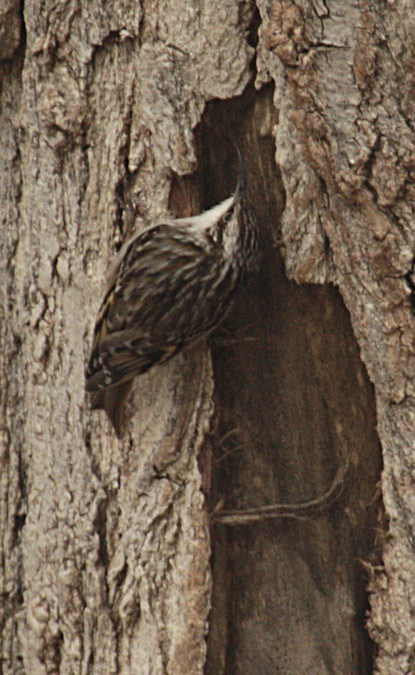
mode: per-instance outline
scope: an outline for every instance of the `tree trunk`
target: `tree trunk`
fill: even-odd
[[[137,3],[77,3],[4,0],[0,5],[0,156],[2,297],[0,330],[1,546],[1,655],[3,673],[101,673],[232,674],[414,673],[415,559],[413,548],[413,376],[414,278],[413,175],[415,164],[412,83],[415,13],[407,3],[308,2],[304,0]],[[260,275],[238,299],[223,328],[211,339],[136,379],[126,405],[126,430],[119,442],[103,412],[92,412],[84,392],[84,370],[108,266],[125,237],[168,214],[192,215],[231,194],[236,182],[235,140],[240,146],[248,167],[250,197],[257,210],[265,253]],[[232,527],[221,518],[225,511],[323,500],[335,480],[342,495],[310,517],[293,505],[285,516]]]

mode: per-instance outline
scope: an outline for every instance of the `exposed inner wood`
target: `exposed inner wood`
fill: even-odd
[[[269,136],[259,136],[273,91],[266,88],[253,99],[248,95],[232,102],[211,104],[206,114],[205,146],[210,162],[204,170],[211,200],[223,192],[232,152],[231,146],[223,162],[223,138],[236,136],[248,163],[250,186],[264,236],[264,260],[261,275],[239,298],[221,333],[212,342],[217,416],[216,445],[214,449],[212,507],[223,501],[223,509],[246,509],[278,503],[299,503],[325,494],[345,460],[350,465],[341,497],[314,519],[261,522],[237,528],[216,524],[212,530],[214,585],[207,673],[243,673],[249,675],[272,672],[291,673],[371,673],[373,646],[364,627],[368,601],[366,590],[367,573],[361,562],[374,556],[377,505],[376,488],[381,466],[379,442],[377,437],[373,390],[361,361],[347,312],[337,290],[328,286],[298,286],[285,278],[278,246],[278,199],[281,189],[280,179],[272,164],[273,142]]]

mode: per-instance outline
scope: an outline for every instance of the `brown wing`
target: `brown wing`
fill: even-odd
[[[207,234],[190,236],[188,229],[176,226],[160,225],[137,237],[126,250],[100,310],[95,329],[93,347],[87,370],[87,391],[98,391],[129,380],[153,366],[170,358],[186,345],[212,330],[219,322],[225,313],[235,286],[235,270],[229,266],[225,267],[218,245]]]
[[[100,390],[118,383],[130,380],[139,374],[143,373],[154,365],[170,358],[180,349],[182,345],[176,344],[165,344],[158,347],[152,343],[148,337],[140,335],[139,327],[128,330],[119,331],[103,339],[97,346],[91,358],[87,373],[87,382],[86,389],[91,392]]]

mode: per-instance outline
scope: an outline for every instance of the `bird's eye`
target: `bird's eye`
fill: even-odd
[[[223,220],[224,220],[225,223],[229,223],[232,217],[232,210],[225,215]]]

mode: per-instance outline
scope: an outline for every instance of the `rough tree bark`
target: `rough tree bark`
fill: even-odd
[[[413,479],[414,453],[413,265],[414,143],[413,67],[415,12],[406,2],[276,0],[144,3],[131,0],[103,2],[0,1],[1,104],[0,108],[1,276],[0,370],[1,508],[0,620],[2,673],[245,673],[413,673],[415,580]],[[225,327],[208,348],[202,345],[137,379],[128,402],[128,429],[119,443],[103,413],[91,414],[84,393],[84,367],[108,263],[126,236],[167,213],[192,214],[228,195],[235,185],[234,138],[243,149],[264,241],[264,264],[259,278],[239,299]],[[325,493],[341,465],[347,466],[341,498],[313,520],[275,520],[234,528],[213,521],[209,514],[217,503],[233,508],[307,501]]]

